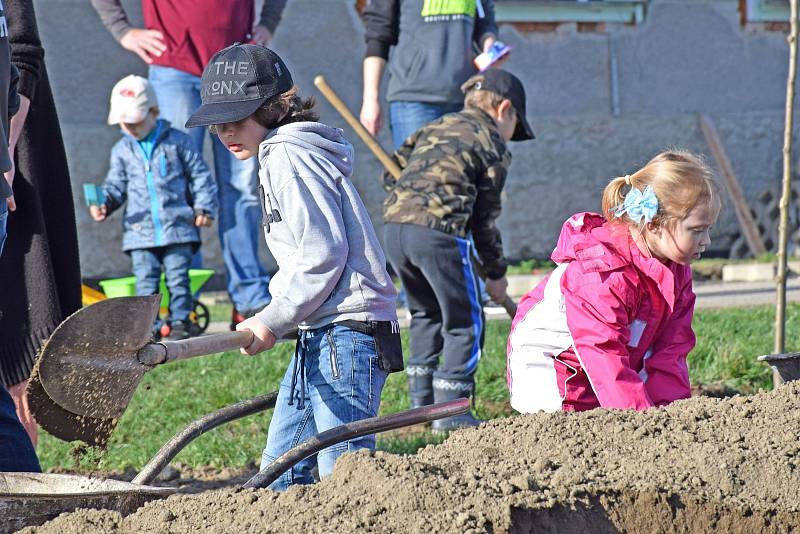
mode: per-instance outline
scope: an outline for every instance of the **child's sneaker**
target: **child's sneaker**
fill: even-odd
[[[171,324],[171,330],[166,339],[174,341],[181,340],[197,336],[201,333],[199,326],[192,322],[193,321],[176,321]]]

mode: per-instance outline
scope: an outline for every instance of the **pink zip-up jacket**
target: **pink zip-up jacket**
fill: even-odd
[[[695,300],[690,267],[672,262],[663,263],[642,253],[633,240],[626,225],[608,223],[602,216],[592,213],[578,213],[565,222],[552,257],[558,268],[519,302],[507,346],[507,378],[513,408],[520,412],[593,409],[598,407],[641,410],[689,397],[691,393],[686,358],[696,342],[691,325]]]

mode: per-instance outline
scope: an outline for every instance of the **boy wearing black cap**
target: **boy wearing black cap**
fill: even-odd
[[[507,294],[506,267],[500,233],[494,222],[501,212],[501,194],[511,157],[505,142],[532,139],[534,135],[525,117],[525,93],[521,82],[506,70],[490,69],[469,79],[461,86],[466,98],[463,111],[446,115],[423,127],[407,139],[393,156],[403,170],[397,181],[386,173],[384,183],[390,194],[384,203],[385,243],[387,254],[407,293],[410,315],[410,353],[407,370],[412,408],[467,397],[474,393],[474,376],[481,355],[484,323],[477,278],[471,260],[474,246],[486,272],[486,290],[495,302],[501,303]],[[471,413],[434,421],[434,431],[446,431],[463,426],[474,426],[480,423]]]
[[[395,306],[396,293],[385,267],[385,258],[366,210],[350,178],[353,166],[353,148],[339,130],[319,123],[312,99],[302,100],[285,64],[274,52],[260,45],[234,45],[215,54],[202,74],[202,104],[187,122],[187,127],[210,126],[222,142],[239,160],[257,156],[260,164],[259,185],[265,239],[280,268],[270,282],[271,302],[253,317],[237,325],[238,330],[249,329],[256,335],[252,344],[241,351],[251,355],[272,348],[277,338],[299,329],[295,355],[283,379],[269,429],[262,468],[299,443],[332,427],[377,415],[383,385],[388,373],[403,368]],[[317,463],[321,477],[330,475],[336,458],[345,452],[376,446],[374,434],[335,445],[292,467],[270,486],[279,491],[295,483],[311,483],[313,466]]]

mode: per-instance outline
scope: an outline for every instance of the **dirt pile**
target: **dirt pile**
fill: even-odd
[[[800,527],[800,383],[794,382],[769,393],[724,399],[696,398],[644,413],[599,410],[580,414],[539,414],[492,421],[476,429],[456,432],[443,445],[427,447],[414,456],[359,453],[341,458],[332,477],[314,486],[294,488],[282,495],[263,490],[221,490],[151,502],[125,519],[115,512],[83,510],[60,517],[29,533],[189,532],[200,530],[215,532],[391,532],[614,532],[621,531],[668,532],[786,532]]]

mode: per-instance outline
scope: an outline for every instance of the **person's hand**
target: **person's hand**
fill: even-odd
[[[11,168],[4,173],[4,177],[8,184],[12,189],[12,195],[6,198],[7,207],[9,211],[16,211],[16,206],[15,199],[13,193],[13,183],[15,175],[15,170],[14,155],[15,147],[9,147],[9,156],[11,163]]]
[[[132,28],[121,37],[120,43],[124,48],[138,55],[146,64],[151,64],[153,60],[151,56],[160,57],[167,48],[164,42],[163,34],[157,30],[153,30],[137,28]]]
[[[250,355],[254,355],[266,350],[271,349],[275,344],[277,340],[276,336],[269,330],[259,318],[254,316],[236,325],[236,331],[249,330],[254,334],[253,342],[249,345],[240,349],[241,354]]]
[[[99,222],[105,220],[108,212],[106,203],[101,205],[91,205],[89,208],[90,214],[94,220]]]
[[[383,118],[380,103],[377,99],[373,100],[364,100],[360,114],[360,122],[372,136],[377,136],[383,126]]]
[[[489,35],[484,41],[483,46],[483,51],[484,53],[488,52],[497,40],[493,35]],[[509,52],[499,59],[492,64],[489,68],[500,68],[509,58],[511,54]]]
[[[210,227],[212,224],[213,218],[212,218],[205,214],[197,214],[195,217],[195,226],[202,227]]]
[[[496,37],[490,34],[486,38],[483,43],[482,50],[484,53],[488,52],[497,40]]]
[[[486,291],[494,302],[501,305],[507,295],[508,279],[504,276],[498,279],[494,279],[486,278],[485,283]]]
[[[4,178],[12,189],[12,195],[6,199],[7,205],[9,211],[16,211],[16,206],[15,199],[13,195],[13,184],[15,176],[15,157],[16,147],[25,123],[30,107],[30,99],[24,95],[19,94],[20,104],[19,108],[14,116],[10,118],[9,126],[8,145],[9,158],[11,162],[11,168],[4,173]]]
[[[267,46],[269,45],[271,41],[273,36],[269,29],[265,26],[260,24],[256,24],[253,28],[251,34],[251,39],[254,44],[257,44]]]
[[[34,447],[38,445],[38,426],[32,414],[28,403],[27,390],[28,380],[9,386],[8,391],[14,402],[16,408],[17,416],[28,434]]]

